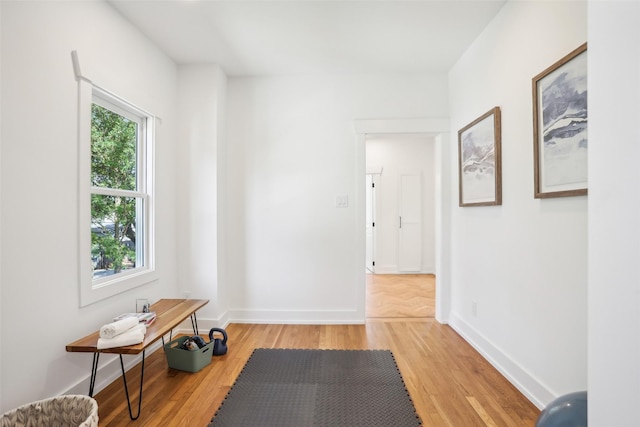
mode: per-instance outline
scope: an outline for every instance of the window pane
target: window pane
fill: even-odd
[[[142,229],[143,216],[142,211],[143,202],[141,198],[108,196],[93,194],[91,198],[91,212],[92,216],[91,235],[91,254],[93,266],[93,279],[119,273],[131,269],[142,266],[143,262],[142,245],[136,242],[136,228]]]
[[[138,123],[96,104],[92,104],[91,143],[91,185],[95,187],[103,187],[115,189],[136,190],[136,157],[138,130]]]

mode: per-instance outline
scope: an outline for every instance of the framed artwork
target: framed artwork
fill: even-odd
[[[459,206],[463,207],[472,206],[480,206],[501,205],[501,112],[499,107],[495,107],[463,128],[458,133],[459,175]]]
[[[534,198],[544,198],[587,195],[587,169],[588,149],[587,126],[588,122],[587,105],[587,44],[585,43],[533,78],[533,124],[534,146]]]

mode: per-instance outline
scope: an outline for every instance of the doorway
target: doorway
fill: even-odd
[[[367,270],[380,274],[423,273],[435,274],[435,212],[436,181],[434,166],[434,137],[422,135],[385,135],[372,137],[367,136],[365,143],[365,196],[366,260]]]
[[[435,167],[435,140],[433,136],[409,134],[367,136],[365,140],[366,250],[366,318],[386,318],[409,317],[416,318],[435,317]]]
[[[365,206],[366,201],[365,188],[366,172],[365,145],[367,137],[375,135],[402,134],[417,134],[435,137],[435,172],[436,178],[435,193],[435,259],[435,319],[441,323],[448,323],[451,309],[450,260],[446,255],[451,249],[450,219],[452,212],[452,194],[455,190],[450,179],[452,166],[449,129],[450,124],[448,119],[439,117],[396,119],[354,119],[353,124],[357,154],[355,168],[358,196],[355,202],[356,211],[360,213],[356,217],[356,228],[358,235],[358,247],[355,254],[356,282],[359,290],[358,295],[357,310],[363,322],[366,318],[366,269],[361,268],[366,259]]]

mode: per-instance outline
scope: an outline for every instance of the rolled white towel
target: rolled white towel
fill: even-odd
[[[138,318],[133,317],[129,317],[105,325],[100,328],[100,338],[113,338],[127,331],[133,327],[139,324]]]
[[[146,328],[144,324],[139,324],[129,330],[116,336],[113,338],[99,338],[97,344],[97,349],[105,349],[133,345],[141,343],[144,339],[144,336],[146,332]]]

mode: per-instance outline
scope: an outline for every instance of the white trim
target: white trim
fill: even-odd
[[[555,399],[559,395],[554,393],[521,366],[514,362],[512,358],[501,349],[492,343],[455,313],[451,313],[450,326],[470,344],[475,349],[511,383],[521,392],[539,409],[543,409],[551,400]]]
[[[451,306],[450,263],[451,199],[454,193],[453,189],[448,187],[450,174],[449,147],[449,132],[444,132],[437,135],[435,139],[435,192],[434,196],[435,210],[435,270],[436,278],[435,289],[436,293],[435,310],[435,317],[437,321],[444,324],[448,323]]]
[[[356,265],[363,267],[356,270],[361,272],[356,279],[359,284],[358,302],[364,312],[366,294],[364,269],[366,256],[365,213],[366,206],[365,183],[366,168],[365,151],[365,141],[367,135],[385,134],[418,134],[435,135],[438,143],[445,143],[446,136],[450,131],[449,120],[445,118],[417,118],[413,119],[358,119],[353,122],[354,130],[357,134],[356,143],[356,180],[357,187],[355,205],[357,215],[356,228],[357,232]],[[435,317],[438,322],[446,324],[449,320],[449,308],[451,304],[451,297],[449,279],[449,274],[447,270],[448,263],[445,256],[450,236],[449,231],[444,229],[442,221],[447,216],[442,213],[447,209],[443,180],[441,176],[437,176],[435,201],[436,213],[436,268],[436,312]],[[436,150],[436,173],[446,170],[446,149]],[[376,265],[376,272],[380,271]]]
[[[140,198],[145,199],[143,200],[148,201],[148,198],[146,193],[138,191],[125,190],[113,189],[101,187],[91,187],[91,193],[94,194],[119,197]]]
[[[427,134],[431,135],[445,132],[449,132],[449,119],[445,118],[415,118],[413,119],[357,119],[353,122],[355,134]]]
[[[78,225],[80,229],[78,233],[78,260],[79,268],[78,275],[79,299],[81,307],[90,303],[98,301],[92,292],[91,286],[86,286],[86,281],[82,279],[87,274],[92,275],[93,268],[90,256],[91,244],[82,228],[91,225],[91,213],[89,208],[91,200],[90,186],[91,166],[89,161],[82,161],[91,157],[91,146],[85,142],[91,139],[91,121],[86,119],[86,112],[91,110],[93,88],[90,82],[85,80],[78,80],[78,194]]]
[[[79,83],[84,82],[89,84],[94,91],[100,92],[108,98],[114,99],[120,102],[130,106],[142,113],[142,115],[148,116],[161,123],[162,119],[161,118],[121,97],[95,83],[86,76],[82,75],[77,51],[73,50],[71,53],[74,72],[76,79]]]
[[[79,252],[78,256],[79,270],[79,305],[83,307],[115,295],[157,280],[159,275],[155,272],[154,207],[154,161],[155,157],[153,144],[155,128],[153,115],[104,89],[95,86],[88,78],[78,78],[78,200]],[[91,223],[91,215],[90,202],[92,193],[139,198],[142,204],[138,209],[144,209],[144,227],[137,231],[139,236],[136,252],[141,253],[144,261],[142,266],[113,276],[93,280],[93,268],[89,254],[91,250],[91,238],[88,230]],[[136,191],[91,187],[91,165],[89,160],[91,156],[91,105],[97,100],[97,104],[124,116],[140,125],[139,134],[147,139],[138,141],[137,187]],[[76,68],[77,55],[72,55],[74,62],[74,71],[79,73],[79,63]]]
[[[365,321],[356,310],[262,310],[240,309],[230,309],[227,314],[229,322],[236,323],[277,324],[364,324]]]
[[[375,274],[391,274],[395,275],[412,274],[431,274],[435,275],[435,271],[422,269],[422,270],[415,272],[407,272],[399,271],[397,265],[379,265],[381,266],[376,265]]]

